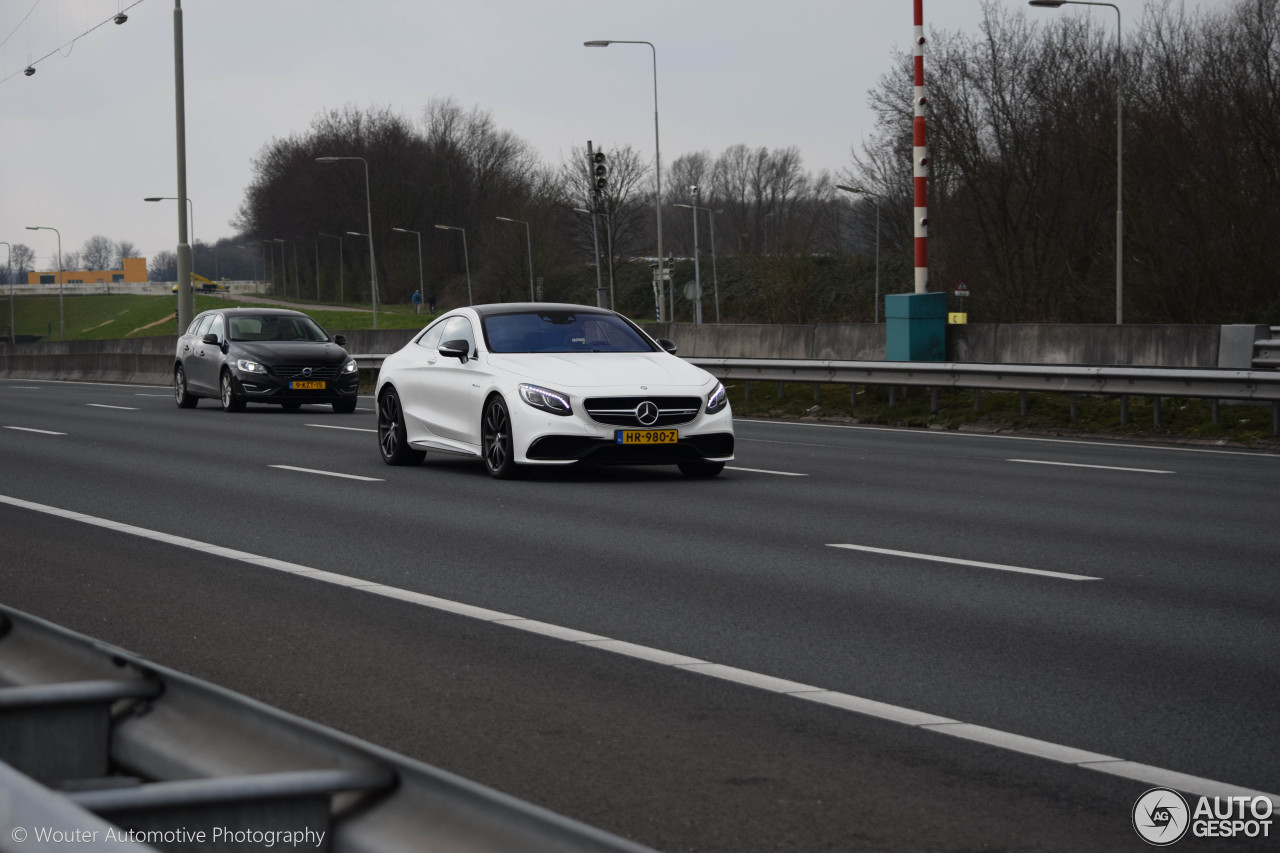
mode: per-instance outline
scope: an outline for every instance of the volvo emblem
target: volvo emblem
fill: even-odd
[[[652,426],[658,420],[659,414],[659,408],[654,402],[646,400],[639,404],[636,408],[635,415],[639,423],[645,426]]]
[[[302,376],[306,377],[310,377],[312,374],[312,368],[308,367],[304,367],[301,372]]]

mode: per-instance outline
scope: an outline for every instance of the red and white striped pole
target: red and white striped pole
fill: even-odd
[[[914,102],[913,139],[915,243],[915,293],[928,293],[927,234],[927,171],[928,161],[926,143],[924,79],[923,67],[925,39],[923,21],[923,0],[914,0]]]

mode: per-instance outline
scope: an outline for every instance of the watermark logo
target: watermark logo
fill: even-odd
[[[1142,839],[1153,846],[1166,846],[1174,844],[1184,836],[1189,826],[1189,810],[1185,799],[1177,792],[1167,788],[1152,788],[1144,793],[1134,804],[1132,812],[1132,823],[1135,830]]]

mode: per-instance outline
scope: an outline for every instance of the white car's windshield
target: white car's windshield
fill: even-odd
[[[609,314],[579,313],[564,311],[533,311],[484,317],[484,331],[490,350],[495,353],[635,352],[653,352],[654,346],[621,318]]]

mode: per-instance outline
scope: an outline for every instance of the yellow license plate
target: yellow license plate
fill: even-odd
[[[326,387],[326,381],[311,380],[307,381],[301,380],[295,380],[290,382],[290,388],[294,390],[324,390]]]
[[[616,435],[616,443],[626,445],[676,444],[678,440],[678,430],[617,430]]]

